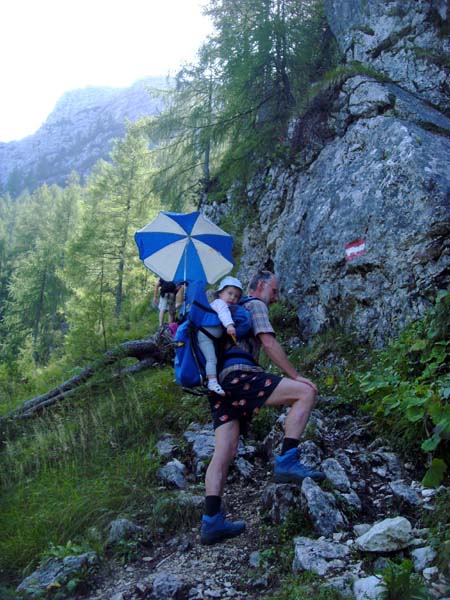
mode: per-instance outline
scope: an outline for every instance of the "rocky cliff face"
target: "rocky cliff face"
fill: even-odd
[[[269,266],[279,273],[282,295],[297,307],[302,334],[307,338],[332,326],[338,326],[375,345],[380,345],[407,321],[420,316],[430,305],[437,289],[447,286],[450,262],[448,242],[450,206],[450,135],[448,67],[443,65],[450,52],[448,33],[450,14],[448,2],[412,0],[389,2],[378,0],[325,0],[330,25],[348,60],[359,62],[378,71],[384,79],[358,74],[343,76],[316,97],[306,114],[293,125],[290,142],[295,154],[289,166],[272,166],[252,187],[263,192],[249,193],[248,200],[257,217],[245,230],[243,267],[239,274],[245,281],[254,267]]]
[[[76,171],[83,179],[99,159],[108,159],[108,155],[112,148],[114,139],[123,137],[126,127],[126,121],[134,122],[141,117],[156,114],[161,107],[160,102],[151,98],[147,90],[148,86],[161,87],[166,83],[160,78],[149,78],[137,82],[129,88],[111,88],[93,87],[67,92],[58,102],[55,108],[42,126],[36,133],[21,140],[0,144],[0,192],[7,191],[14,196],[26,188],[32,190],[46,183],[64,185],[72,171]]]

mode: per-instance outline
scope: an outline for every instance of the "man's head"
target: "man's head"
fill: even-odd
[[[260,270],[251,278],[248,289],[250,295],[263,301],[268,306],[278,300],[278,279],[272,272],[264,270]]]

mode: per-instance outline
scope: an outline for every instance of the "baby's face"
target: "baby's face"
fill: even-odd
[[[227,286],[222,290],[218,293],[218,297],[225,301],[228,304],[236,304],[239,300],[241,296],[241,291],[239,288],[232,286]]]

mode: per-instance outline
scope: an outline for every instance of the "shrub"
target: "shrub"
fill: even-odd
[[[432,596],[428,592],[425,584],[421,577],[413,572],[413,566],[411,560],[404,560],[401,564],[397,564],[392,561],[388,560],[388,566],[382,571],[383,579],[383,590],[380,597],[384,600],[431,600]]]
[[[359,372],[358,377],[362,389],[369,397],[365,409],[373,413],[380,427],[403,452],[413,456],[417,451],[428,468],[423,481],[424,485],[435,487],[441,482],[445,474],[447,467],[444,457],[448,448],[450,436],[450,376],[448,367],[450,355],[448,334],[450,321],[450,292],[441,292],[437,297],[434,309],[422,320],[407,327],[398,339],[394,341],[385,349],[376,354],[376,358],[367,372]]]

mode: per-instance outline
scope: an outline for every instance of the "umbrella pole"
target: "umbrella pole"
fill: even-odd
[[[183,296],[182,315],[185,316],[186,312],[186,298],[187,286],[186,282],[187,270],[187,246],[186,244],[184,251],[184,270],[183,283],[184,291]]]

